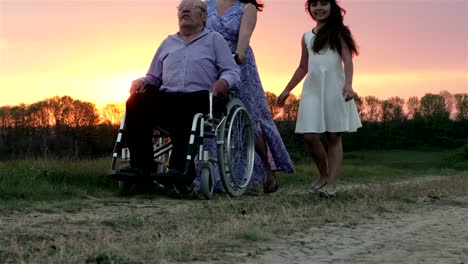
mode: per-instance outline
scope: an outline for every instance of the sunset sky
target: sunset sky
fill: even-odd
[[[57,95],[68,95],[73,98],[95,103],[99,108],[108,103],[122,102],[127,98],[131,80],[145,75],[155,51],[163,38],[178,31],[176,12],[177,0],[0,0],[0,106],[24,103],[29,104]],[[383,100],[394,95],[405,98],[448,90],[452,93],[468,92],[468,0],[342,0],[341,4],[348,11],[344,22],[350,27],[360,48],[361,55],[355,58],[354,90],[361,96],[374,95]],[[314,23],[304,10],[304,0],[265,0],[264,12],[259,13],[257,26],[251,44],[255,52],[264,90],[279,94],[291,77],[299,62],[300,52],[300,40],[303,33],[313,27]],[[292,93],[299,95],[302,88],[300,84]]]

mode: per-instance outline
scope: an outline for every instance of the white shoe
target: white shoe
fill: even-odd
[[[335,198],[337,194],[337,192],[336,191],[332,192],[329,191],[324,188],[322,188],[318,190],[320,196],[326,198]]]

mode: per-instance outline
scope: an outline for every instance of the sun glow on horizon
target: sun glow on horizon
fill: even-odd
[[[19,89],[18,80],[22,80],[21,87],[37,87],[22,93],[14,92],[14,96],[10,95],[8,101],[0,99],[0,105],[16,105],[21,103],[30,104],[55,96],[69,96],[73,98],[94,103],[99,109],[110,103],[120,103],[125,102],[129,95],[129,91],[132,81],[144,75],[139,70],[111,73],[103,75],[98,74],[82,76],[59,76],[43,74],[30,74],[27,79],[22,76],[5,76],[1,78],[6,87],[16,87],[11,90]],[[424,72],[392,72],[370,73],[360,73],[355,76],[353,87],[360,96],[374,95],[383,100],[394,96],[398,96],[406,99],[411,96],[421,97],[428,93],[438,93],[444,90],[449,90],[452,94],[459,93],[468,93],[468,72],[448,72]],[[279,96],[291,76],[283,75],[269,76],[265,74],[261,79],[266,92],[271,92]],[[376,88],[381,91],[382,87],[392,87],[384,97],[375,93]],[[302,89],[303,82],[301,81],[291,93],[299,97]],[[412,87],[425,85],[426,89],[419,91]]]
[[[133,80],[140,77],[145,75],[139,74],[136,72],[127,72],[129,73],[115,74],[106,76],[102,76],[101,78],[90,80],[85,83],[90,87],[99,87],[99,91],[93,91],[88,95],[92,98],[94,98],[94,103],[98,106],[103,106],[110,103],[121,103],[126,101],[130,94],[129,91]]]
[[[0,86],[2,91],[0,106],[34,103],[55,96],[67,96],[96,104],[98,109],[109,103],[121,103],[128,98],[130,85],[134,79],[144,76],[158,46],[165,37],[177,31],[176,5],[180,0],[154,1],[140,0],[128,1],[124,0],[112,1],[79,0],[67,1],[48,0],[44,1],[12,0],[0,3]],[[388,1],[345,1],[344,6],[347,11],[346,20],[362,51],[355,61],[353,88],[362,97],[373,95],[383,100],[395,96],[406,98],[413,96],[421,97],[428,93],[437,93],[446,90],[452,93],[468,93],[468,45],[467,1],[448,1],[442,5],[429,5],[423,1],[407,2],[404,10]],[[299,62],[301,37],[304,32],[310,30],[314,23],[304,11],[303,1],[265,1],[265,10],[259,14],[254,34],[251,41],[264,90],[279,95],[290,80]],[[428,29],[427,22],[442,14],[445,19],[439,20]],[[291,93],[300,97],[302,82]],[[398,11],[398,19],[393,15]]]
[[[7,41],[4,39],[0,38],[0,54],[3,54],[4,50],[5,50],[7,45]]]
[[[372,73],[367,73],[357,74],[357,81],[363,83],[361,82],[366,82],[373,85],[378,84],[387,83],[389,82],[395,84],[413,84],[421,82],[422,79],[427,82],[431,82],[438,81],[438,82],[457,81],[468,82],[468,72],[458,71],[429,71],[425,72],[421,71],[417,71],[415,72],[394,72]]]
[[[23,103],[30,104],[49,98],[56,96],[69,96],[75,99],[94,103],[98,109],[110,103],[122,103],[128,98],[131,82],[142,75],[135,72],[128,72],[124,73],[118,73],[100,76],[86,77],[78,76],[74,77],[66,76],[60,76],[54,77],[41,74],[35,75],[31,75],[21,83],[21,87],[37,87],[24,93],[16,93],[10,95],[10,100],[7,101],[0,99],[0,106],[9,105],[11,106]],[[18,79],[24,79],[20,76],[7,76],[3,81],[7,87],[16,87]]]

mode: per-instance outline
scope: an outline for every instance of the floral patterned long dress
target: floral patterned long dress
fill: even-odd
[[[276,126],[272,119],[263,88],[260,79],[253,51],[249,45],[245,53],[246,61],[240,66],[241,70],[241,81],[238,85],[238,90],[237,95],[247,108],[255,127],[255,136],[263,133],[268,149],[268,154],[272,170],[293,173],[294,167]],[[245,9],[245,4],[238,1],[231,6],[223,15],[219,15],[216,5],[216,0],[208,0],[207,5],[208,17],[206,27],[220,33],[228,43],[233,53],[237,50],[238,37],[242,16]],[[266,179],[266,175],[262,160],[256,153],[253,174],[250,183],[251,186],[263,185]],[[216,187],[221,186],[220,180],[216,180]]]

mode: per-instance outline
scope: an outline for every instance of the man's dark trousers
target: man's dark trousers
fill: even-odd
[[[131,166],[142,169],[144,172],[149,173],[153,165],[153,147],[152,142],[153,128],[158,127],[163,129],[169,132],[173,147],[169,164],[169,168],[184,172],[186,165],[186,158],[189,140],[193,117],[196,113],[207,113],[209,110],[209,100],[208,91],[201,91],[189,93],[174,93],[160,92],[154,87],[150,87],[143,93],[135,93],[130,96],[126,104],[126,125],[127,141],[131,155]],[[179,182],[179,184],[190,185],[194,178],[193,160],[190,171],[183,183]]]

